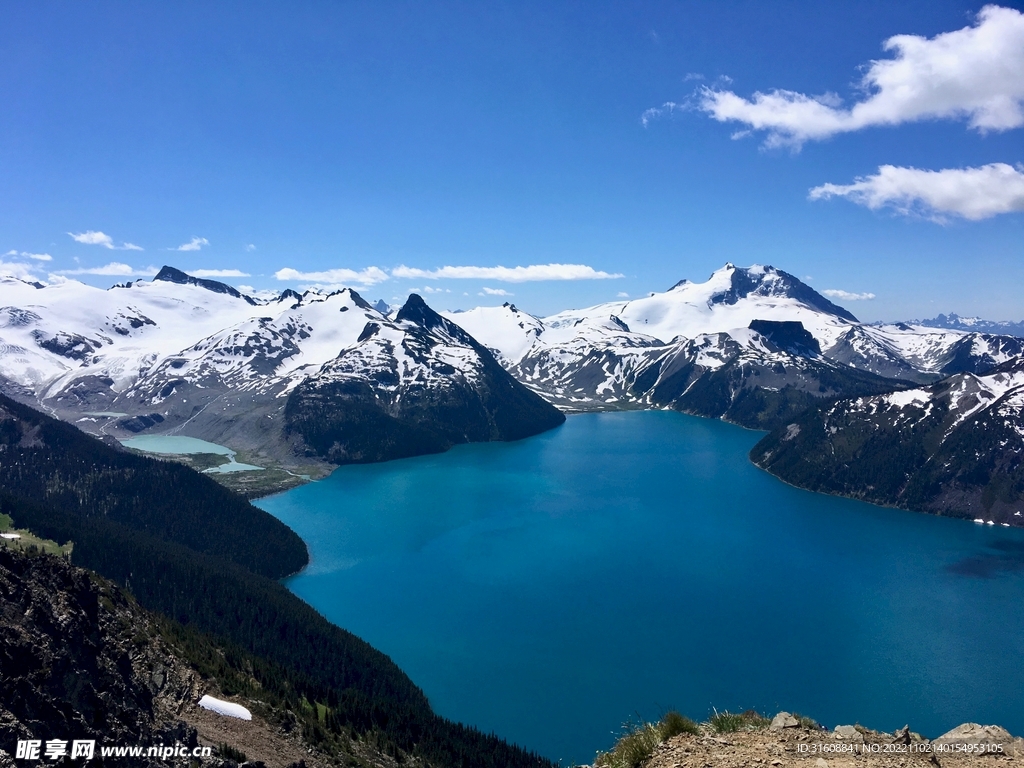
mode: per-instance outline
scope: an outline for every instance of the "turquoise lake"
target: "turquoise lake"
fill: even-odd
[[[673,708],[700,720],[717,710],[798,711],[831,726],[854,722],[890,731],[908,724],[931,738],[964,721],[1000,724],[1019,735],[1024,726],[1024,532],[905,512],[807,492],[786,485],[748,463],[747,454],[761,433],[668,411],[573,415],[562,428],[521,442],[460,446],[445,454],[338,469],[328,478],[258,502],[307,541],[313,563],[286,585],[323,614],[391,656],[425,692],[438,713],[496,734],[556,760],[590,762],[627,720],[652,719]]]

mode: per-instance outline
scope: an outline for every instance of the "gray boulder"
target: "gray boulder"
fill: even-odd
[[[1013,738],[1010,733],[1000,726],[992,725],[980,725],[976,723],[964,723],[951,730],[934,740],[932,744],[990,744],[1009,745],[1013,743]]]
[[[838,725],[834,730],[836,737],[845,741],[860,743],[864,743],[864,736],[854,725]]]
[[[790,713],[783,711],[775,715],[769,726],[771,730],[781,730],[787,728],[798,727],[800,722]]]

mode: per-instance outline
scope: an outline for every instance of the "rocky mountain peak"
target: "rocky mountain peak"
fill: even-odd
[[[427,305],[420,295],[413,293],[409,297],[396,316],[396,321],[407,321],[428,329],[447,326],[448,322]]]
[[[251,297],[243,295],[236,289],[231,286],[221,282],[192,276],[174,267],[164,265],[152,281],[162,281],[174,283],[195,285],[215,293],[225,294],[245,300],[249,304],[255,305],[256,303]]]
[[[842,318],[851,322],[858,322],[857,318],[847,310],[833,303],[793,275],[769,265],[754,265],[744,268],[728,263],[712,275],[712,280],[728,278],[727,286],[713,295],[710,300],[710,304],[734,304],[748,296],[783,297],[794,299],[816,310]]]

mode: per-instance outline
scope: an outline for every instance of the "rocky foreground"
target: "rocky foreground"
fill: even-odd
[[[894,733],[877,732],[858,726],[838,726],[831,732],[814,725],[802,723],[787,713],[779,713],[767,728],[729,733],[717,733],[703,727],[700,734],[681,734],[671,737],[655,747],[650,758],[643,763],[644,768],[732,768],[752,766],[767,768],[846,768],[856,766],[869,766],[873,768],[894,768],[908,766],[993,766],[1005,764],[1024,764],[1024,739],[1014,737],[1001,727],[966,723],[933,740],[926,739],[906,728]]]

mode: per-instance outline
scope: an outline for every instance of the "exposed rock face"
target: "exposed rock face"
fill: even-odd
[[[308,768],[320,768],[333,762],[303,742],[299,729],[289,726],[285,712],[275,714],[276,725],[254,711],[252,721],[242,721],[204,710],[196,705],[204,694],[224,697],[212,680],[205,679],[164,640],[151,618],[127,593],[87,570],[77,568],[56,556],[22,554],[0,547],[0,766],[53,765],[53,761],[14,760],[18,740],[66,741],[95,740],[95,763],[113,766],[238,768],[235,762],[217,756],[217,747],[226,743],[250,758],[249,768],[296,768],[301,761]],[[100,747],[207,747],[209,756],[157,758],[143,757],[101,758]],[[391,766],[395,762],[370,744],[354,744],[353,765]]]
[[[1014,740],[1010,733],[1000,726],[992,725],[982,725],[975,723],[964,723],[949,731],[933,741],[933,744],[1005,745],[1008,749],[1013,744]]]
[[[24,556],[0,547],[0,687],[0,749],[12,749],[19,739],[95,740],[98,744],[129,745],[179,742],[195,747],[198,742],[197,731],[172,715],[192,699],[199,684],[196,674],[172,656],[153,635],[141,612],[123,592],[54,556]]]
[[[756,464],[794,485],[904,508],[1012,526],[1024,525],[1024,357],[1017,357],[981,375],[961,373],[929,386],[882,395],[844,400],[808,410],[773,431],[754,447],[750,456]]]
[[[799,722],[792,714],[783,711],[775,715],[770,724],[769,728],[772,730],[781,730],[785,728],[799,727]]]
[[[314,453],[337,464],[370,462],[443,451],[458,443],[520,439],[557,426],[566,419],[562,413],[514,379],[489,352],[459,326],[434,312],[414,293],[393,320],[368,322],[356,342],[302,383],[289,395],[285,415],[288,432],[299,435]]]

